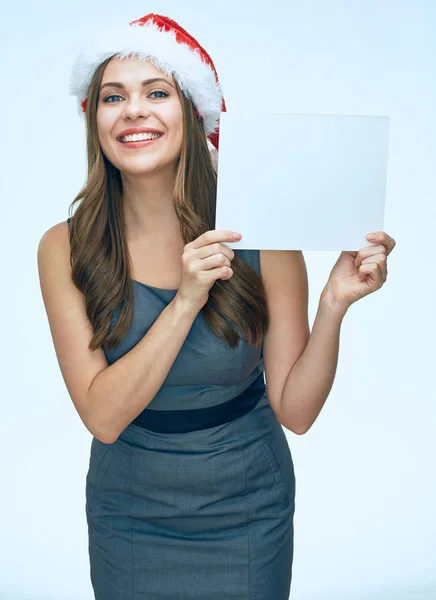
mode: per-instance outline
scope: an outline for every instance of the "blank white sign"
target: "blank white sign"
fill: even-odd
[[[389,127],[389,117],[380,116],[308,115],[284,114],[258,114],[223,112],[220,118],[220,138],[218,158],[218,180],[215,229],[237,230],[244,236],[240,242],[225,242],[229,247],[242,249],[315,250],[355,251],[370,244],[365,236],[369,232],[384,230],[384,223]]]

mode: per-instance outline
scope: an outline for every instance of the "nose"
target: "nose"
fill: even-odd
[[[129,101],[125,103],[125,107],[123,113],[123,118],[128,119],[134,120],[140,117],[147,117],[150,113],[150,109],[146,100],[141,97],[132,96]]]

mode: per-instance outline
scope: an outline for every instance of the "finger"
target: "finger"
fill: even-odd
[[[361,262],[363,262],[363,259],[382,253],[386,253],[386,247],[380,244],[376,246],[374,245],[362,248],[358,252],[354,263],[356,267],[360,266]]]
[[[208,244],[216,242],[232,242],[239,241],[241,234],[239,234],[239,237],[234,237],[235,232],[231,230],[210,230],[205,232],[196,239],[189,243],[191,247],[196,249]]]
[[[233,260],[235,255],[234,251],[223,243],[218,242],[214,242],[214,243],[203,246],[196,250],[198,258],[206,258],[212,255],[220,253],[227,257],[228,259]]]
[[[371,243],[380,244],[385,245],[388,256],[396,245],[396,241],[384,231],[379,231],[372,234],[368,234],[366,237],[369,235],[374,235],[375,237],[370,239]]]
[[[358,275],[359,279],[364,280],[368,275],[375,283],[375,284],[381,287],[386,279],[382,271],[381,265],[375,262],[370,263],[362,264],[359,269]]]
[[[369,257],[363,260],[360,266],[364,265],[362,264],[367,264],[376,263],[379,267],[379,268],[385,278],[387,274],[387,258],[385,254],[383,253],[379,253],[379,254]]]

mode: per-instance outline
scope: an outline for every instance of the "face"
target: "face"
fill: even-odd
[[[97,109],[97,125],[100,144],[107,159],[125,175],[142,175],[166,169],[175,170],[177,161],[180,155],[183,137],[183,115],[179,97],[173,79],[167,77],[164,73],[149,62],[131,58],[123,59],[113,58],[107,65],[104,71],[100,87]],[[151,129],[160,132],[160,136],[152,140],[129,136],[129,129],[138,130]],[[158,77],[159,81],[147,81]]]

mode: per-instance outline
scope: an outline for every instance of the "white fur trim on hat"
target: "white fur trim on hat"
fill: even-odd
[[[203,119],[206,135],[211,134],[217,129],[222,105],[222,93],[213,71],[201,58],[198,52],[191,49],[188,45],[178,42],[174,32],[160,30],[152,21],[143,25],[129,25],[107,31],[92,39],[87,48],[79,54],[73,65],[69,86],[69,94],[77,97],[79,112],[83,114],[81,103],[87,98],[89,85],[96,70],[101,63],[108,58],[115,55],[119,58],[136,57],[142,60],[149,60],[155,66],[163,71],[168,77],[173,76],[184,94],[192,99]]]

